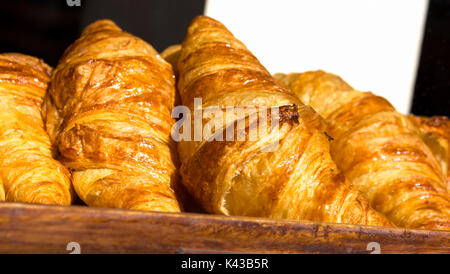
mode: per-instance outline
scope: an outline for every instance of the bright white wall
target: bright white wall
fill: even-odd
[[[340,75],[356,89],[372,91],[387,98],[398,110],[404,113],[409,112],[417,68],[427,7],[427,0],[207,0],[205,14],[217,19],[225,24],[259,59],[271,73],[280,72],[299,72],[318,69],[323,69]]]

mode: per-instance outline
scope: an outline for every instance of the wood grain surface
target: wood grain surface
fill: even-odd
[[[377,227],[276,220],[242,217],[227,217],[201,214],[145,212],[126,210],[91,208],[80,206],[63,207],[12,203],[0,203],[0,253],[71,253],[66,248],[71,241],[80,244],[81,253],[370,253],[367,249],[368,243],[375,242],[380,245],[381,253],[450,253],[450,232],[398,229]]]

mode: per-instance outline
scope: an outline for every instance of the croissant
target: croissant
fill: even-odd
[[[42,104],[50,78],[51,68],[39,59],[32,57],[14,53],[0,54],[0,185],[0,200],[17,202],[51,204],[62,205],[70,205],[72,200],[72,190],[69,173],[62,164],[52,158],[50,139],[44,128],[44,124],[41,109]]]
[[[442,170],[444,174],[447,178],[447,190],[450,191],[450,120],[448,117],[442,116],[424,117],[420,116],[408,115],[409,119],[413,122],[420,131],[421,136],[423,141],[427,144],[440,164]]]
[[[327,133],[335,140],[331,142],[331,149],[332,157],[348,179],[359,188],[370,202],[373,208],[383,213],[395,224],[402,227],[425,229],[450,229],[450,203],[445,180],[438,163],[430,150],[420,138],[417,128],[410,122],[406,116],[396,112],[393,106],[386,100],[369,92],[362,92],[355,90],[338,76],[320,71],[275,76],[286,84],[306,104],[311,105],[328,123]]]
[[[123,31],[110,20],[100,20],[85,28],[80,38],[67,49],[54,72],[46,101],[46,126],[52,140],[59,152],[62,163],[71,170],[74,188],[81,199],[89,206],[177,212],[180,208],[173,188],[177,181],[175,144],[170,138],[170,132],[173,121],[170,114],[174,104],[175,90],[174,76],[170,65],[163,60],[151,46],[140,39]]]
[[[327,136],[323,132],[323,123],[319,116],[309,107],[304,105],[288,90],[279,84],[240,41],[235,38],[220,22],[205,16],[200,16],[195,18],[189,26],[187,35],[183,43],[178,63],[178,87],[183,105],[188,107],[191,113],[202,111],[215,106],[221,110],[232,107],[255,106],[255,115],[249,114],[240,115],[228,114],[222,126],[214,127],[214,132],[206,132],[201,139],[182,138],[178,144],[181,166],[182,181],[186,188],[208,212],[226,215],[237,215],[358,224],[383,225],[392,225],[385,217],[372,209],[359,192],[353,188],[338,170],[330,155]],[[262,134],[255,139],[250,139],[250,125],[257,121],[261,121]],[[227,139],[223,141],[211,137],[224,136],[229,128],[233,128],[234,140]],[[246,131],[241,131],[246,140],[240,139],[237,124],[240,120]],[[201,115],[202,124],[216,120],[207,115]],[[194,98],[202,98],[202,104],[196,108]],[[278,120],[278,127],[273,126]],[[267,116],[266,123],[262,122]]]

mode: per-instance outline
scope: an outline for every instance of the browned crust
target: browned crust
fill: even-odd
[[[417,126],[420,131],[422,138],[425,142],[430,148],[440,163],[444,173],[446,174],[448,183],[448,189],[450,189],[450,119],[445,116],[437,116],[429,117],[409,115],[409,119]]]
[[[256,119],[249,114],[242,117],[233,117],[227,120],[226,127],[221,128],[217,134],[222,134],[229,129],[237,136],[237,122],[245,121],[244,140],[222,141],[215,140],[191,141],[181,141],[178,146],[182,161],[181,172],[184,185],[208,212],[229,215],[264,216],[266,217],[380,225],[392,225],[382,215],[374,211],[360,193],[356,191],[340,173],[331,159],[327,135],[323,133],[324,125],[320,117],[309,107],[302,104],[293,94],[270,75],[253,54],[218,21],[204,16],[199,16],[193,20],[183,43],[178,65],[179,74],[178,87],[183,105],[188,106],[193,113],[193,99],[202,97],[203,106],[217,106],[222,109],[229,107],[255,106]],[[260,115],[268,121],[279,121],[279,128],[272,127],[272,122],[268,123],[265,131],[255,140],[249,139],[249,126],[259,120]],[[279,107],[278,112],[272,113],[272,107]]]
[[[173,72],[170,65],[157,55],[156,51],[148,44],[131,34],[124,32],[110,20],[100,20],[88,26],[83,32],[80,38],[66,50],[53,75],[46,104],[46,122],[47,128],[59,151],[62,162],[73,171],[73,181],[75,189],[82,200],[90,206],[111,207],[145,210],[180,211],[173,188],[177,182],[177,158],[174,144],[170,138],[170,132],[173,121],[171,114],[175,99],[175,85]]]
[[[49,137],[45,131],[41,111],[41,106],[50,80],[51,68],[40,59],[16,53],[5,53],[0,55],[0,178],[0,200],[29,203],[36,203],[66,205],[70,205],[72,201],[72,189],[69,172],[57,161],[52,158],[50,141]]]
[[[398,226],[414,228],[439,229],[450,230],[450,200],[443,174],[434,149],[430,149],[423,141],[417,129],[406,116],[398,113],[386,99],[369,92],[363,92],[355,90],[337,75],[320,71],[311,71],[303,73],[293,73],[288,75],[278,74],[277,78],[292,89],[300,99],[309,104],[323,116],[328,124],[327,133],[335,139],[331,142],[331,151],[334,159],[347,178],[363,192],[373,207],[383,213]],[[414,121],[421,129],[443,137],[448,126],[448,119],[441,117],[435,117],[430,120],[419,118]]]

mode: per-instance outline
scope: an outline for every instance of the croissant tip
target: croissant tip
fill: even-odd
[[[216,20],[211,17],[204,15],[199,15],[197,16],[193,19],[191,23],[199,21],[210,21],[219,23],[220,22]]]
[[[26,55],[21,53],[13,52],[8,52],[6,53],[0,53],[0,59],[11,61],[22,65],[23,66],[31,66],[35,69],[39,70],[46,74],[48,76],[50,76],[52,71],[52,67],[45,63],[45,61],[39,58],[32,56]]]
[[[188,29],[188,33],[191,34],[195,32],[200,29],[202,29],[206,27],[212,27],[210,26],[226,29],[225,25],[224,25],[220,22],[210,17],[204,15],[200,15],[196,17],[195,17],[191,22]]]
[[[87,26],[84,30],[83,29],[82,35],[86,35],[88,33],[100,31],[109,30],[121,30],[116,24],[115,22],[109,19],[102,19],[95,21]]]
[[[409,115],[407,116],[411,118],[410,119],[415,121],[418,126],[423,125],[440,128],[447,128],[450,132],[450,120],[448,117],[444,116],[433,116],[429,117],[421,116]]]

